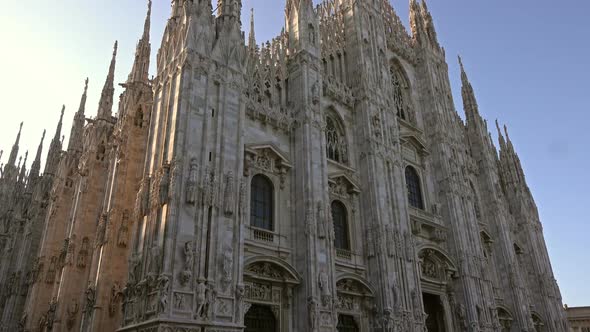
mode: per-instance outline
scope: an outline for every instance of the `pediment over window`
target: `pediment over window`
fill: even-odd
[[[418,257],[420,258],[421,266],[421,278],[427,280],[436,281],[440,283],[446,283],[453,277],[457,270],[454,264],[446,254],[441,251],[434,248],[425,248],[420,251]]]
[[[351,195],[355,195],[360,193],[360,189],[354,182],[351,178],[344,174],[335,174],[337,175],[330,176],[328,180],[329,184],[330,193],[339,196],[343,197],[347,197]]]
[[[417,134],[413,133],[402,133],[401,139],[401,143],[403,147],[408,147],[418,152],[421,156],[425,156],[429,155],[429,152],[426,147],[425,143]]]
[[[301,282],[301,278],[294,268],[285,262],[273,257],[265,257],[256,257],[246,260],[245,265],[244,276],[249,278],[296,285]]]
[[[274,145],[270,143],[263,144],[251,144],[245,146],[245,153],[244,176],[250,176],[252,169],[257,169],[269,173],[277,175],[281,177],[281,187],[284,185],[285,175],[292,167],[285,153],[284,153]]]

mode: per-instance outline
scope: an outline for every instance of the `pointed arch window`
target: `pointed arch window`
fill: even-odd
[[[333,220],[335,240],[334,244],[336,249],[350,251],[350,244],[348,222],[347,213],[346,208],[342,202],[338,201],[334,201],[331,205],[331,211]]]
[[[331,117],[326,117],[326,148],[327,158],[334,161],[344,164],[348,163],[348,151],[345,137],[343,129],[338,121]]]
[[[407,187],[408,199],[410,206],[419,209],[424,209],[424,205],[423,200],[421,188],[420,178],[416,170],[411,166],[407,166],[405,172],[406,183]]]
[[[274,231],[273,208],[274,203],[273,200],[273,187],[271,181],[266,177],[262,175],[257,175],[252,178],[251,184],[250,203],[250,222],[251,226],[270,231]]]
[[[393,97],[394,105],[397,116],[404,120],[408,120],[407,107],[404,99],[404,95],[402,83],[403,82],[399,72],[396,68],[392,66],[390,70],[393,87]]]

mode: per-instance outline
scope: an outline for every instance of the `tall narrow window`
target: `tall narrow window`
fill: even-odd
[[[409,204],[413,207],[419,209],[424,209],[424,207],[421,189],[420,183],[420,179],[416,170],[412,166],[407,166],[405,172],[406,181],[408,196]]]
[[[402,86],[401,80],[399,74],[393,66],[391,69],[391,76],[393,87],[393,98],[395,109],[397,116],[403,119],[403,120],[407,120],[406,109],[404,101]]]
[[[273,186],[269,179],[262,175],[257,175],[252,178],[251,187],[250,212],[250,222],[251,226],[271,231],[274,231],[273,212]]]
[[[326,117],[326,149],[328,159],[341,163],[348,163],[347,146],[344,134],[342,129],[336,121],[330,117]]]
[[[331,209],[334,227],[335,242],[334,244],[336,249],[346,250],[350,250],[349,232],[348,225],[347,216],[347,212],[344,204],[338,201],[334,201],[331,206]]]

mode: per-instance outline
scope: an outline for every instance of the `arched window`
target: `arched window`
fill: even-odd
[[[391,74],[391,78],[393,86],[393,98],[395,109],[397,116],[403,119],[403,120],[407,120],[407,116],[406,105],[404,101],[403,92],[402,81],[400,75],[396,69],[392,66],[391,71],[390,69]]]
[[[347,163],[348,161],[346,140],[342,129],[337,121],[330,117],[326,117],[326,151],[328,159],[341,163]]]
[[[273,186],[269,179],[262,175],[257,175],[253,177],[251,184],[250,203],[250,222],[251,226],[271,231],[274,229],[273,214]]]
[[[424,209],[424,205],[422,195],[419,175],[416,170],[412,166],[407,166],[405,172],[406,182],[408,194],[408,199],[410,206],[419,209]]]
[[[344,204],[338,201],[334,201],[331,205],[331,211],[333,220],[335,240],[334,244],[336,249],[346,250],[350,250],[349,231],[348,229],[347,212]]]

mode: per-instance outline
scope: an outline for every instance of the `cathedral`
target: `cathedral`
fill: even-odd
[[[461,62],[463,120],[455,109],[444,48],[439,44],[433,18],[425,1],[410,0],[410,33],[387,0],[325,0],[315,7],[310,0],[285,0],[284,27],[272,41],[257,43],[253,14],[248,37],[241,28],[242,0],[219,0],[215,9],[210,0],[171,0],[171,13],[158,51],[156,77],[149,78],[151,2],[129,76],[124,81],[116,113],[113,107],[117,46],[116,42],[95,117],[86,113],[88,79],[65,146],[62,136],[63,110],[47,152],[44,170],[40,169],[45,132],[30,169],[26,168],[27,155],[19,159],[20,130],[0,177],[0,331],[187,332],[562,332],[568,329],[560,292],[551,267],[539,215],[514,146],[505,127],[490,128],[480,114],[474,91]],[[489,131],[498,131],[497,146]]]

